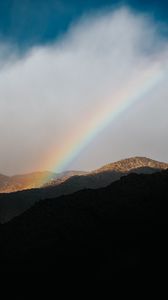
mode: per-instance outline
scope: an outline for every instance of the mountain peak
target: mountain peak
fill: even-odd
[[[95,173],[97,173],[105,171],[113,171],[111,170],[122,172],[128,172],[131,170],[139,168],[143,168],[146,167],[160,170],[161,169],[168,169],[168,164],[166,163],[156,161],[149,158],[137,156],[133,157],[132,157],[125,159],[123,159],[119,161],[112,163],[106,165],[95,171]]]

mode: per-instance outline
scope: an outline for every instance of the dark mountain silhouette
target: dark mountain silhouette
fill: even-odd
[[[95,190],[89,189],[77,192],[71,195],[63,196],[56,199],[49,199],[38,203],[20,216],[1,226],[1,271],[40,271],[54,272],[55,277],[63,278],[73,276],[95,279],[110,279],[113,274],[121,273],[139,275],[143,278],[147,275],[151,279],[151,275],[160,277],[168,266],[167,255],[168,248],[167,243],[167,238],[168,220],[167,216],[168,206],[168,170],[152,174],[143,174],[139,175],[134,173],[124,177],[107,187]]]
[[[168,164],[158,162],[147,158],[139,157],[135,157],[116,162],[116,163],[109,164],[99,169],[88,173],[83,175],[73,176],[75,171],[67,174],[63,174],[62,178],[59,178],[47,184],[44,188],[28,190],[15,193],[5,194],[0,194],[0,222],[3,223],[8,221],[14,217],[22,213],[33,205],[38,201],[43,200],[47,198],[51,198],[58,197],[62,195],[70,194],[83,189],[90,188],[94,189],[104,187],[117,180],[121,178],[121,176],[126,175],[133,172],[135,173],[150,174],[160,170],[168,168]]]

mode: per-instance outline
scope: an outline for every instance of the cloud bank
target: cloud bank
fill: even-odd
[[[1,42],[0,49],[0,173],[11,174],[29,172],[48,167],[43,163],[51,150],[57,152],[64,151],[70,139],[84,129],[87,122],[93,118],[99,107],[108,105],[108,101],[115,101],[115,94],[133,78],[139,78],[147,66],[151,68],[158,63],[164,74],[163,78],[158,85],[128,110],[123,113],[94,139],[67,168],[76,169],[93,169],[102,164],[133,155],[145,155],[158,159],[168,161],[168,143],[167,136],[168,120],[167,116],[168,108],[168,94],[166,78],[168,70],[168,41],[160,35],[156,24],[147,17],[138,14],[124,7],[115,11],[82,18],[80,22],[72,26],[62,38],[50,46],[34,48],[25,56],[19,57],[12,45],[5,45]]]

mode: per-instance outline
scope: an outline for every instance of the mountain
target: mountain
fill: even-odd
[[[67,171],[62,173],[56,174],[51,172],[45,171],[43,172],[35,172],[28,174],[10,176],[0,175],[0,193],[8,193],[31,189],[36,188],[40,188],[43,186],[42,182],[43,177],[44,178],[50,178],[49,182],[45,185],[44,186],[55,185],[59,184],[66,180],[70,177],[76,175],[81,175],[85,173],[86,172],[74,171]]]
[[[137,157],[139,156],[125,159],[112,163],[106,165],[102,167],[95,171],[95,173],[99,173],[104,172],[111,171],[113,170],[119,172],[126,173],[135,169],[150,168],[158,170],[168,169],[168,164],[166,163],[160,162],[144,157]]]
[[[0,174],[0,191],[3,190],[4,186],[6,186],[7,182],[8,184],[9,177],[2,174]]]
[[[8,176],[0,175],[0,193],[6,193],[15,192],[21,190],[30,189],[34,188],[41,187],[41,179],[44,177],[50,176],[51,178],[55,178],[56,176],[57,175],[51,172],[32,172],[34,173],[20,175]]]
[[[133,157],[110,164],[107,165],[92,172],[85,173],[84,175],[78,175],[66,177],[68,173],[63,174],[63,179],[59,178],[50,182],[43,188],[35,189],[13,193],[7,194],[0,194],[0,222],[2,223],[6,222],[10,220],[14,217],[22,213],[29,208],[39,201],[47,198],[51,198],[58,197],[62,195],[70,194],[83,189],[90,188],[94,189],[104,187],[117,180],[121,178],[121,176],[126,175],[132,172],[140,174],[148,174],[152,173],[168,168],[168,164],[155,161],[147,158],[139,157]],[[69,175],[73,175],[70,171]]]
[[[54,177],[56,178],[53,178],[49,181],[47,183],[43,184],[43,187],[47,187],[56,186],[62,183],[70,178],[74,176],[80,176],[88,174],[86,173],[88,172],[81,171],[77,171],[69,170],[71,171],[67,171],[57,174],[58,175]]]
[[[123,274],[127,275],[131,272],[135,276],[140,275],[141,280],[146,275],[148,278],[165,276],[165,271],[168,266],[168,261],[167,256],[168,250],[167,241],[168,221],[167,217],[168,205],[168,170],[152,174],[131,174],[124,176],[119,180],[104,188],[94,190],[88,189],[54,199],[49,199],[38,203],[20,216],[1,226],[1,233],[0,240],[2,253],[0,259],[1,267],[1,271],[41,271],[45,271],[54,274],[54,278],[58,277],[63,279],[75,277],[79,278],[102,279],[110,279],[112,275]]]

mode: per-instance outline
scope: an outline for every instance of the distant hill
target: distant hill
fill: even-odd
[[[70,194],[83,189],[90,188],[94,189],[104,187],[117,180],[121,178],[121,176],[126,175],[133,172],[140,174],[150,174],[168,168],[168,164],[155,161],[147,158],[141,157],[133,157],[113,163],[109,164],[91,172],[85,173],[81,176],[82,172],[77,173],[74,171],[62,174],[62,177],[54,179],[45,185],[45,187],[37,189],[32,189],[30,190],[7,194],[0,194],[0,223],[6,222],[25,211],[37,202],[44,199],[58,197],[62,195]]]
[[[67,171],[62,173],[56,174],[51,172],[45,171],[43,172],[35,172],[28,174],[10,176],[0,175],[0,193],[8,193],[31,189],[36,188],[40,188],[43,186],[42,182],[43,177],[44,178],[50,178],[49,182],[45,185],[44,186],[55,185],[59,184],[66,180],[70,177],[76,175],[81,175],[85,173],[86,172],[76,171]]]
[[[9,177],[2,174],[0,174],[0,192],[2,190],[3,192],[4,185],[5,187],[8,182],[9,178]]]
[[[77,192],[71,195],[63,196],[56,199],[49,199],[38,203],[26,212],[5,225],[1,225],[1,235],[0,237],[2,254],[0,258],[1,268],[2,271],[45,271],[54,274],[54,277],[58,277],[63,279],[75,276],[79,278],[83,277],[92,279],[110,279],[112,275],[123,274],[128,275],[130,271],[134,276],[140,275],[141,278],[154,276],[155,278],[165,276],[165,271],[168,266],[168,261],[167,257],[168,249],[167,242],[168,220],[167,216],[168,206],[168,170],[157,173],[144,175],[132,174],[123,177],[119,180],[104,188],[93,190],[89,189]]]
[[[36,187],[41,187],[41,179],[46,176],[46,177],[49,176],[54,179],[56,176],[56,174],[49,172],[32,172],[34,173],[20,175],[8,176],[0,175],[0,193],[9,193],[27,189],[38,188]]]
[[[88,172],[81,171],[77,171],[69,170],[71,171],[67,171],[57,174],[58,175],[54,177],[56,178],[53,178],[49,181],[43,184],[43,187],[47,187],[56,186],[62,183],[70,178],[74,176],[80,176],[88,174],[86,173]]]

